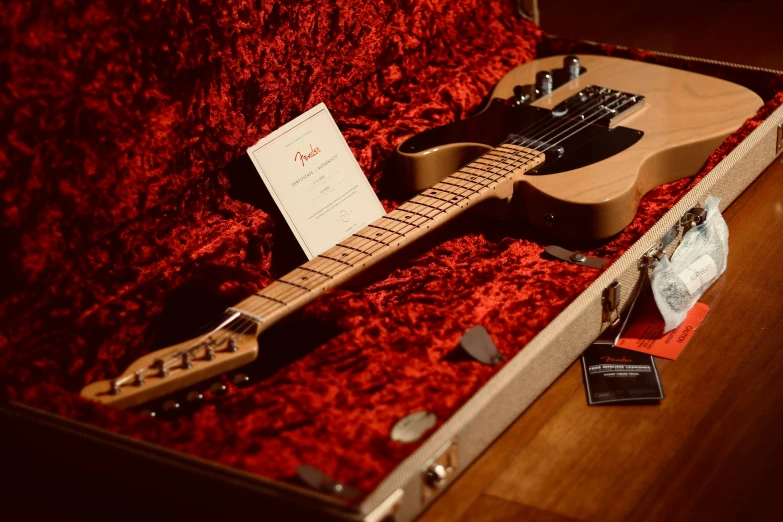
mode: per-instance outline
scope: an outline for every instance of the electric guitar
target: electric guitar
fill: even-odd
[[[423,132],[402,143],[396,151],[402,185],[419,193],[385,216],[226,311],[197,338],[144,355],[114,379],[91,383],[80,392],[85,397],[121,408],[132,407],[182,389],[254,361],[259,351],[257,336],[263,330],[387,256],[481,202],[492,199],[512,202],[527,220],[556,237],[604,238],[616,234],[632,221],[642,195],[656,186],[696,173],[713,150],[761,106],[762,100],[748,89],[720,79],[636,61],[588,55],[547,58],[524,64],[507,73],[495,88],[485,109],[473,118]]]

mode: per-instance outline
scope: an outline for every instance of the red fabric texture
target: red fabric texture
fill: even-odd
[[[766,105],[711,156],[701,175],[658,188],[644,198],[635,221],[618,236],[597,244],[579,245],[587,254],[615,260],[783,100],[781,77],[656,57],[650,54],[549,39],[531,24],[515,17],[512,2],[479,0],[459,2],[390,0],[370,3],[347,0],[316,3],[238,0],[217,2],[6,2],[2,7],[0,118],[6,139],[0,145],[0,191],[3,201],[0,308],[0,385],[5,396],[57,414],[278,480],[292,481],[299,464],[309,464],[366,493],[418,446],[390,441],[389,430],[399,418],[424,408],[443,422],[499,370],[458,356],[457,341],[467,327],[484,324],[500,351],[511,358],[600,274],[541,256],[547,239],[526,224],[493,222],[471,214],[396,260],[395,266],[317,300],[288,325],[260,337],[262,353],[254,367],[259,379],[245,389],[231,387],[225,396],[208,395],[202,409],[168,423],[84,401],[77,393],[88,382],[113,376],[141,355],[172,342],[176,332],[258,290],[293,267],[300,254],[288,242],[269,205],[245,194],[240,166],[246,147],[316,103],[326,102],[358,160],[388,210],[400,203],[384,186],[390,154],[401,140],[425,129],[470,116],[506,71],[541,54],[573,51],[618,54],[712,73],[749,84],[765,97]]]

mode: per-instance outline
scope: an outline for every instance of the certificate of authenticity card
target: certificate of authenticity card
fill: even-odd
[[[384,215],[385,211],[357,162],[325,104],[321,103],[267,136],[248,149],[248,154],[309,260],[315,257]]]

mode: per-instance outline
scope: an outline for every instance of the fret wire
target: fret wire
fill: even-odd
[[[451,200],[444,199],[430,194],[429,193],[427,194],[419,194],[419,196],[426,197],[438,200],[449,204],[453,206],[459,206]],[[428,189],[428,191],[432,192],[432,189]]]
[[[524,158],[524,160],[530,160],[535,159],[536,156],[530,154],[525,151],[521,151],[513,149],[505,148],[501,146],[493,150],[493,152],[500,157],[514,161],[518,161],[523,160],[523,158],[520,158],[520,153]]]
[[[435,210],[437,210],[445,214],[448,213],[444,209],[437,207],[424,203],[419,202],[412,199],[411,198],[410,202],[423,206],[431,208]],[[420,197],[420,195],[417,195],[413,197]]]
[[[462,168],[465,169],[469,168],[485,174],[488,174],[492,176],[498,176],[496,179],[485,176],[467,171],[465,172],[469,175],[481,177],[490,181],[490,187],[492,183],[497,183],[499,179],[502,179],[502,176],[492,172],[488,171],[483,168],[479,168],[479,166],[473,166],[474,164],[468,166]]]
[[[364,236],[357,233],[358,234],[354,234],[355,237],[359,237],[368,240],[376,242],[386,246],[390,246],[390,244],[373,238]]]
[[[291,296],[295,299],[305,294],[303,293],[310,290],[300,288],[302,287],[292,288],[289,286],[283,286],[277,283],[280,281],[279,279],[274,281],[264,289],[260,290],[267,297],[273,297],[276,299],[286,302],[286,304],[290,301],[286,300]]]
[[[475,163],[479,163],[481,165],[485,165],[491,168],[497,169],[501,169],[502,168],[497,165],[493,164],[482,158],[478,158],[475,162]],[[500,174],[496,172],[493,173],[502,177],[506,177],[502,174]],[[498,163],[500,162],[495,162]]]
[[[328,274],[323,273],[306,267],[302,264],[299,268],[305,270],[309,272],[315,273],[322,276],[327,277],[330,279],[334,279],[334,277]]]
[[[276,280],[287,285],[293,286],[303,290],[305,290],[312,293],[312,289],[292,282],[287,281],[281,278]]]
[[[385,216],[383,216],[387,219],[389,219],[403,224],[410,225],[416,228],[420,228],[420,226],[414,223],[409,222],[404,220],[396,219],[398,218],[391,217],[391,213],[390,213]]]
[[[441,188],[437,188],[438,186],[439,185],[444,183],[445,182],[441,181],[431,187],[431,189],[453,195],[462,198],[467,199],[468,196],[447,190]],[[463,188],[464,191],[464,187],[460,187],[458,188]],[[450,201],[454,201],[453,199]]]
[[[274,302],[278,304],[278,306],[282,305],[287,306],[289,303],[285,301],[268,296],[260,292],[256,292],[254,295],[267,299]]]
[[[314,272],[311,270],[303,269],[303,267],[301,266],[293,270],[304,270],[311,273]],[[318,275],[314,277],[318,277],[319,276],[325,278],[325,280],[328,280],[328,276],[322,274],[318,274]],[[308,276],[305,278],[301,278],[301,279],[310,281],[312,276]],[[317,281],[316,286],[316,287],[320,285],[322,283],[318,282]],[[285,274],[288,275],[290,274]]]
[[[319,270],[323,268],[330,271],[333,267],[339,269],[335,272],[326,272],[333,278],[352,266],[335,260],[329,259],[319,255],[309,262],[314,266],[317,266]],[[327,267],[322,267],[323,263],[326,263]]]
[[[368,252],[371,256],[383,249],[385,245],[374,241],[370,241],[354,235],[347,239],[359,241],[359,245],[362,249],[375,247],[375,249],[370,252]]]
[[[350,267],[354,267],[354,265],[350,263],[337,259],[321,254],[320,254],[316,257],[318,257],[331,261],[346,265]]]
[[[406,201],[398,207],[396,207],[402,211],[402,212],[406,212],[412,214],[417,215],[426,219],[431,220],[433,219],[433,216],[428,216],[414,211],[403,209],[402,206],[409,203],[414,203],[410,201]]]
[[[372,227],[381,230],[392,233],[401,237],[405,237],[405,234],[399,232],[392,229],[388,229],[371,223],[367,227]]]
[[[452,183],[449,182],[444,179],[434,186],[435,188],[439,184],[444,184],[455,187],[460,188],[464,190],[469,190],[476,194],[480,194],[478,193],[480,192],[472,188],[466,187],[465,187]]]
[[[506,152],[511,150],[515,156],[520,154],[524,155],[526,159],[533,160],[545,153],[532,149],[536,151],[533,153],[529,152],[529,150],[520,150],[510,145],[513,145],[508,143],[504,143],[494,150],[504,151],[507,154],[512,154],[512,152]]]
[[[394,211],[384,216],[379,221],[384,219],[392,222],[387,226],[388,230],[389,230],[404,236],[415,229],[421,228],[418,225],[409,221],[401,220],[391,217],[391,215]],[[387,225],[385,221],[383,225]]]
[[[485,188],[489,188],[495,181],[490,178],[477,174],[465,171],[459,171],[453,175],[455,178],[457,174],[461,174],[472,178],[464,181],[466,181],[477,184]],[[474,179],[479,178],[490,181],[488,184],[481,183],[477,183]],[[465,179],[461,177],[457,179]]]
[[[346,245],[341,244],[343,243],[339,243],[335,246],[340,246],[340,247],[349,249],[366,255],[367,256],[371,256],[372,254],[359,249]],[[350,236],[349,238],[346,239],[350,239]]]

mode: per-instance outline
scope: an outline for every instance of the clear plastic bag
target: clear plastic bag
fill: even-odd
[[[710,195],[704,206],[707,216],[704,222],[695,226],[685,233],[679,246],[669,260],[665,255],[652,265],[653,270],[650,276],[654,298],[661,314],[665,321],[665,332],[672,330],[683,322],[688,312],[699,299],[706,289],[710,287],[725,270],[728,256],[728,228],[718,208],[720,198]]]

